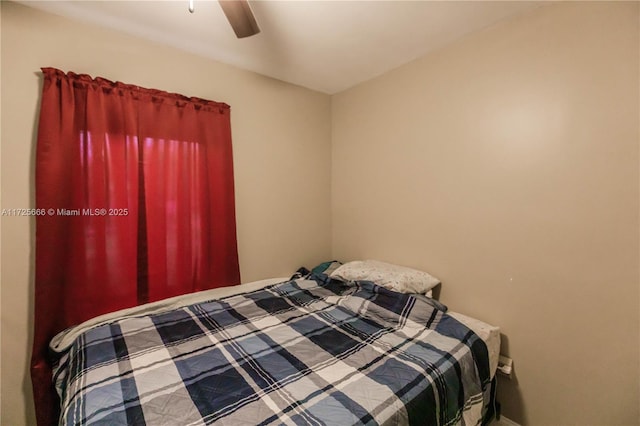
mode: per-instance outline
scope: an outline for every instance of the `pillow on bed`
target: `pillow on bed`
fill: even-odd
[[[304,267],[299,268],[295,274],[289,279],[293,280],[302,278],[309,279],[314,279],[319,281],[327,283],[331,280],[330,275],[332,272],[342,265],[342,263],[334,260],[335,261],[330,261],[319,264],[310,271]]]
[[[310,272],[317,275],[324,274],[329,276],[332,273],[342,265],[342,263],[338,261],[333,260],[333,261],[324,262],[315,267]]]
[[[378,285],[385,287],[396,292],[426,294],[430,297],[430,290],[440,284],[440,280],[425,272],[410,268],[396,265],[374,260],[365,260],[363,261],[353,261],[342,265],[330,274],[330,278],[346,281],[371,281]]]

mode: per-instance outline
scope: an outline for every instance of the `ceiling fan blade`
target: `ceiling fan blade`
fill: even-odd
[[[235,33],[238,38],[245,38],[256,34],[260,32],[259,28],[249,4],[247,0],[219,0],[219,3],[222,9]]]

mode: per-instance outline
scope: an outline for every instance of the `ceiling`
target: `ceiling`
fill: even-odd
[[[261,30],[260,34],[244,39],[236,39],[217,1],[195,0],[195,14],[188,13],[188,0],[174,1],[21,1],[27,6],[121,31],[318,91],[333,94],[384,73],[472,32],[485,28],[500,20],[539,6],[541,2],[517,1],[253,1],[251,5]]]

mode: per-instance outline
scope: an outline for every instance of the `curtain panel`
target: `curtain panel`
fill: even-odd
[[[236,236],[230,110],[226,104],[164,92],[50,68],[42,68],[44,76],[36,153],[36,207],[42,214],[36,217],[35,319],[31,372],[38,425],[57,423],[58,402],[52,386],[48,350],[48,342],[59,331],[101,314],[181,294],[240,283]]]

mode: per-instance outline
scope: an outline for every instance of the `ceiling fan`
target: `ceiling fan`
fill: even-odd
[[[247,0],[217,0],[221,7],[237,37],[242,38],[249,37],[260,32],[260,28],[259,28],[250,6]],[[189,0],[189,10],[192,14],[194,10],[193,0]]]

